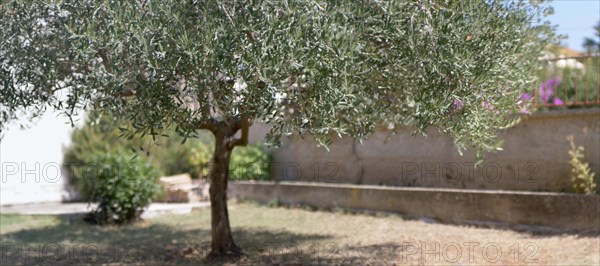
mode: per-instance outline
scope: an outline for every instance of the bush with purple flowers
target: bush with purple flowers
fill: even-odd
[[[552,78],[540,84],[539,92],[541,103],[544,104],[551,103],[556,106],[562,106],[564,102],[556,95],[555,94],[556,89],[558,88],[562,81],[558,78]]]
[[[537,92],[537,101],[541,106],[545,106],[551,108],[572,108],[584,104],[588,105],[597,101],[600,93],[600,57],[591,57],[582,59],[563,59],[547,62],[539,78],[542,81]]]

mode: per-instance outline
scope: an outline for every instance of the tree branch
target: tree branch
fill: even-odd
[[[108,73],[112,74],[112,69],[110,66],[110,64],[108,58],[104,49],[98,49],[98,55],[102,60],[102,64],[105,68]]]
[[[198,129],[205,129],[210,131],[214,134],[216,135],[219,130],[220,125],[219,124],[214,118],[210,117],[207,121],[198,125]]]
[[[136,96],[137,94],[135,90],[130,89],[126,89],[116,95],[122,97]]]
[[[246,114],[242,114],[241,118],[238,122],[235,128],[241,128],[242,132],[241,133],[241,137],[238,139],[234,139],[232,142],[232,146],[244,146],[248,144],[249,123],[248,118]]]

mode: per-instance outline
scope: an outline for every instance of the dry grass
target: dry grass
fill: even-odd
[[[479,265],[483,264],[504,265],[512,264],[553,265],[600,265],[600,239],[598,235],[579,235],[552,233],[519,232],[512,230],[492,229],[431,223],[427,221],[407,220],[391,215],[346,214],[341,212],[319,212],[300,209],[273,208],[247,203],[240,203],[229,206],[235,240],[245,249],[246,256],[228,262],[239,264],[306,264],[437,265]],[[210,237],[210,213],[207,208],[189,215],[165,216],[122,227],[101,227],[84,224],[74,217],[0,215],[0,234],[3,247],[1,265],[24,264],[89,264],[106,263],[118,265],[123,264],[163,265],[204,264],[203,256],[208,252]],[[63,248],[57,256],[57,247]]]

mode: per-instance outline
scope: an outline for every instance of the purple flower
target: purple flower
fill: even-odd
[[[543,102],[548,102],[553,94],[554,91],[553,88],[542,88],[541,86],[540,91],[540,95],[542,99]]]
[[[559,78],[554,78],[547,81],[548,86],[550,86],[554,88],[558,87],[560,85],[561,81]]]
[[[560,99],[561,98],[555,97],[553,101],[553,104],[557,106],[561,106],[565,103]]]
[[[483,101],[482,105],[487,108],[487,109],[491,111],[492,110],[494,109],[494,106],[489,103],[490,102],[484,101]]]
[[[558,87],[560,84],[561,80],[557,78],[553,78],[548,80],[540,85],[540,95],[543,102],[548,102],[551,98],[554,92],[554,89]]]
[[[530,114],[531,112],[532,111],[528,110],[526,102],[532,99],[532,95],[528,93],[525,93],[521,95],[520,100],[518,103],[520,108],[519,112],[523,114]]]
[[[520,99],[524,101],[530,100],[532,98],[531,94],[527,93],[525,93],[521,95]]]
[[[458,110],[462,109],[463,104],[461,100],[457,99],[455,99],[454,102],[454,106],[456,110]]]
[[[526,108],[528,107],[522,106],[521,105],[519,112],[519,113],[526,114],[531,114],[531,111]]]

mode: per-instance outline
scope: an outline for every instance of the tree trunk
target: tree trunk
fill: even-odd
[[[233,239],[229,221],[227,202],[227,187],[228,181],[230,156],[233,148],[232,142],[232,135],[222,132],[215,132],[215,147],[211,172],[211,182],[209,191],[211,204],[211,226],[212,236],[211,251],[208,257],[217,257],[236,256],[241,254],[241,248],[235,244]]]

